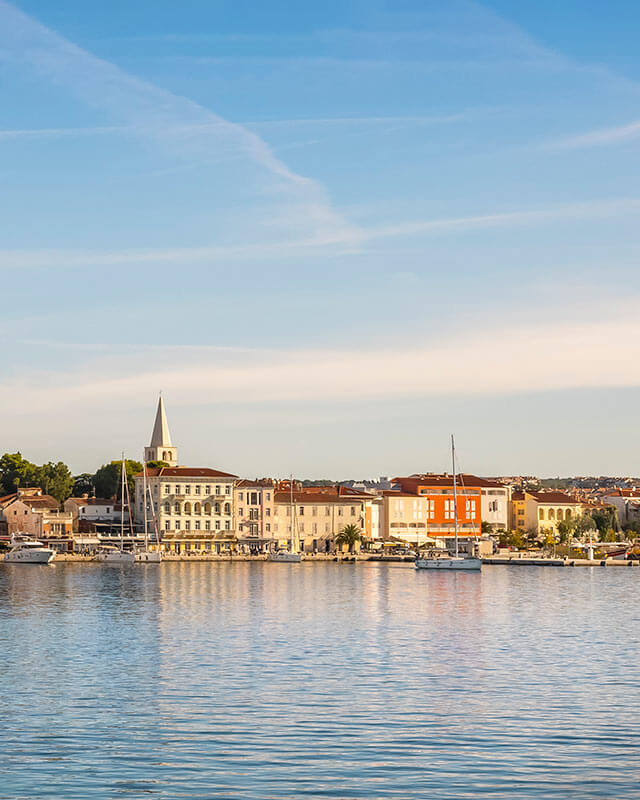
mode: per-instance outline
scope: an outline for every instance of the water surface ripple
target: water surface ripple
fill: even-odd
[[[2,673],[0,688],[0,800],[43,798],[277,798],[402,798],[639,798],[640,697],[637,674],[640,595],[640,571],[621,569],[553,569],[486,567],[480,575],[415,572],[410,565],[315,565],[177,563],[128,566],[57,564],[47,567],[0,565],[0,638]]]

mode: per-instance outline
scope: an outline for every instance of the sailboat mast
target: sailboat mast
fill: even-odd
[[[144,530],[145,552],[149,551],[148,550],[148,529],[147,506],[148,499],[147,494],[147,481],[146,462],[143,457],[143,493],[144,515]]]
[[[295,513],[293,494],[293,474],[290,477],[290,503],[291,525],[291,553],[297,553],[295,539],[296,534]]]
[[[451,438],[452,466],[453,478],[454,526],[455,548],[455,557],[458,558],[458,525],[457,502],[457,484],[456,473],[455,450],[454,436],[452,433]]]
[[[120,550],[123,551],[124,549],[124,509],[125,495],[124,491],[125,481],[125,461],[124,452],[122,453],[121,476],[121,514],[120,537]]]

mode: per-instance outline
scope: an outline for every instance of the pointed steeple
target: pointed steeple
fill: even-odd
[[[172,446],[171,439],[164,406],[163,398],[160,394],[153,431],[150,444],[150,447],[155,447]]]
[[[172,443],[165,411],[163,398],[160,394],[150,445],[145,448],[145,461],[165,461],[169,466],[174,467],[178,465],[177,454],[177,449]]]

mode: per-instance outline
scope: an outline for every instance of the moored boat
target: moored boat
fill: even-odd
[[[135,557],[133,552],[119,549],[114,547],[105,546],[96,554],[96,561],[103,563],[118,564],[129,564],[134,563]]]
[[[11,548],[4,558],[4,563],[43,564],[48,564],[54,559],[56,554],[54,550],[45,546],[43,543],[24,535],[16,535],[11,538],[10,544]]]
[[[288,550],[280,550],[269,553],[267,561],[281,563],[299,563],[302,559],[300,553],[293,553]]]
[[[454,435],[451,435],[451,450],[453,470],[453,500],[454,522],[454,554],[430,551],[415,560],[415,569],[450,570],[456,570],[477,571],[481,570],[482,564],[481,559],[473,557],[459,555],[458,538],[457,482]]]

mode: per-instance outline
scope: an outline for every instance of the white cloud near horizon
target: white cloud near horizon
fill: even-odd
[[[572,389],[640,386],[640,321],[630,313],[620,319],[581,323],[534,325],[513,330],[496,328],[399,348],[387,347],[365,350],[270,349],[193,351],[187,360],[180,349],[99,358],[95,353],[74,372],[40,372],[0,382],[0,412],[7,414],[35,414],[63,409],[68,413],[106,407],[146,405],[159,388],[181,405],[212,405],[227,403],[248,405],[305,403],[347,403],[379,398],[389,400],[411,397],[471,394],[507,395]]]

